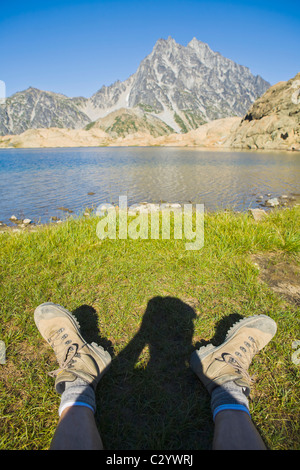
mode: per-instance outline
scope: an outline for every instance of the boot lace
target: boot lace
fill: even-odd
[[[234,368],[235,372],[241,375],[250,383],[254,381],[252,377],[248,374],[248,367],[253,357],[258,351],[259,349],[253,337],[248,336],[248,340],[244,342],[234,354],[224,352],[219,360],[219,361],[223,361]]]
[[[56,377],[61,371],[71,367],[76,361],[75,357],[80,357],[80,354],[78,352],[78,344],[72,342],[72,340],[68,339],[68,334],[63,332],[66,330],[63,327],[55,332],[48,338],[48,342],[54,350],[60,366],[59,368],[55,370],[48,373],[51,377]]]

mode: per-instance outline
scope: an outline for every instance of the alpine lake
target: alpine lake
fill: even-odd
[[[12,225],[10,219],[13,215],[18,219],[28,218],[35,223],[56,222],[70,216],[83,215],[87,210],[91,213],[101,204],[108,203],[118,205],[119,196],[127,196],[128,206],[140,202],[157,203],[181,203],[204,204],[205,211],[225,210],[246,211],[250,208],[264,207],[267,198],[285,198],[285,205],[299,202],[300,194],[300,153],[283,151],[219,151],[194,148],[158,147],[100,147],[93,148],[17,149],[0,149],[0,220],[3,224]]]

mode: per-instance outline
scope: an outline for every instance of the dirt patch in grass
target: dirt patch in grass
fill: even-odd
[[[255,254],[251,256],[251,261],[258,267],[260,280],[268,284],[273,291],[281,295],[288,301],[296,305],[300,305],[300,271],[299,260],[294,256],[290,256],[286,254],[276,253],[266,253],[262,254]]]

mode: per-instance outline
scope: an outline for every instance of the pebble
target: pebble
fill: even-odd
[[[299,349],[293,353],[291,358],[293,363],[296,365],[300,365],[300,349]],[[295,340],[294,342],[293,340],[292,347],[293,349],[297,349],[300,345],[300,340]]]
[[[6,347],[4,341],[0,340],[0,364],[3,365],[6,363]]]

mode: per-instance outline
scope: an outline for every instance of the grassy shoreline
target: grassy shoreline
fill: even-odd
[[[262,270],[255,263],[260,256],[271,268],[283,266],[282,279],[290,266],[296,274],[299,267],[299,241],[300,207],[284,210],[274,210],[263,220],[256,223],[248,213],[217,212],[205,214],[205,242],[202,250],[190,251],[184,249],[184,240],[99,240],[96,235],[97,217],[69,219],[61,224],[41,226],[38,231],[5,232],[0,236],[1,282],[1,338],[6,344],[7,363],[0,366],[0,399],[2,426],[0,449],[48,449],[57,423],[59,398],[47,373],[57,367],[54,355],[37,331],[33,319],[33,311],[41,302],[50,301],[66,306],[79,319],[84,337],[109,349],[113,359],[111,369],[103,378],[97,390],[98,415],[97,421],[106,449],[178,449],[210,449],[213,430],[209,397],[188,366],[190,354],[196,348],[211,341],[216,345],[224,338],[227,328],[241,317],[266,313],[278,323],[278,331],[274,339],[254,360],[249,373],[257,376],[251,393],[250,408],[253,419],[268,447],[272,449],[299,449],[299,387],[300,369],[291,360],[293,341],[299,339],[299,303],[277,292],[261,279]]]

